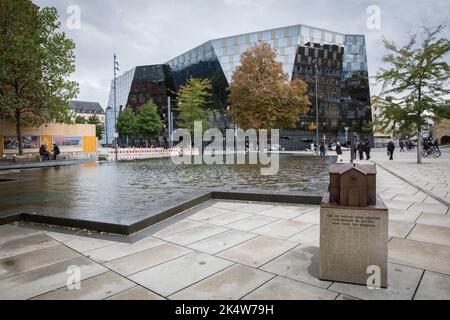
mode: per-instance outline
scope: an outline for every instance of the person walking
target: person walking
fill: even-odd
[[[337,142],[336,149],[337,157],[337,161],[338,163],[342,163],[343,162],[342,153],[343,155],[342,151],[342,148],[339,142]]]
[[[326,153],[326,149],[324,144],[322,141],[320,144],[320,149],[319,147],[320,152],[320,156],[323,157],[324,157]]]
[[[365,139],[364,142],[364,151],[366,155],[366,160],[370,160],[371,157],[370,156],[371,149],[370,144],[368,139]]]
[[[365,159],[364,158],[363,156],[364,150],[364,144],[362,140],[360,140],[357,147],[358,148],[359,158],[361,160]]]
[[[395,145],[391,140],[388,144],[387,148],[389,159],[389,160],[393,160],[393,158],[395,147]]]
[[[403,140],[401,140],[399,146],[400,144],[400,152],[404,152],[405,150],[404,151],[405,144]]]

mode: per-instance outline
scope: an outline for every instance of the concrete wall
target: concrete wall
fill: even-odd
[[[30,136],[39,138],[36,142],[36,148],[32,147],[24,150],[25,153],[38,153],[40,144],[46,144],[49,151],[53,150],[51,149],[56,137],[68,138],[69,137],[76,137],[80,138],[80,145],[76,146],[60,146],[61,152],[64,153],[72,153],[76,152],[87,153],[93,153],[97,152],[97,142],[95,125],[83,125],[79,124],[73,125],[50,123],[37,128],[33,127],[23,127],[21,131],[23,137]],[[10,149],[5,149],[5,142],[8,138],[6,137],[16,137],[15,123],[8,121],[0,120],[0,157],[4,154],[13,154],[18,153],[18,150]]]

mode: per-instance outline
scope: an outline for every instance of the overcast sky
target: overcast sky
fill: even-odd
[[[344,33],[354,33],[366,35],[369,68],[370,75],[374,75],[381,64],[381,57],[385,53],[381,41],[383,36],[396,41],[405,42],[408,34],[415,32],[423,25],[435,25],[449,22],[450,10],[450,0],[390,0],[376,1],[354,0],[165,0],[32,0],[38,6],[52,6],[57,7],[64,30],[76,42],[76,73],[71,77],[81,85],[78,100],[94,101],[99,102],[105,109],[108,99],[110,82],[113,77],[112,57],[115,51],[119,59],[121,71],[126,71],[138,65],[163,63],[180,54],[208,40],[232,35],[297,24],[304,24]],[[377,30],[369,30],[367,26],[367,8],[371,5],[377,5],[381,10],[381,28]],[[73,5],[79,6],[81,14],[81,25],[79,29],[69,29],[66,24],[70,15],[66,10]],[[372,95],[378,92],[378,86],[372,85]],[[450,25],[445,31],[446,38],[450,33]]]

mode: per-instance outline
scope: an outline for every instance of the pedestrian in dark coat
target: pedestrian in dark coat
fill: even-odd
[[[358,151],[360,160],[363,160],[364,159],[363,155],[364,151],[364,142],[361,140],[358,144]]]
[[[387,148],[388,154],[389,158],[390,156],[389,160],[393,160],[394,150],[395,150],[395,146],[394,142],[390,141],[388,144]]]
[[[364,144],[364,151],[366,155],[366,160],[370,160],[371,157],[370,156],[371,149],[370,144],[368,139],[365,139]]]

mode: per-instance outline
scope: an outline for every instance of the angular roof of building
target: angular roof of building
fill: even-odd
[[[70,109],[71,109],[77,113],[94,114],[104,114],[104,110],[98,102],[75,101],[70,101],[68,102]]]

